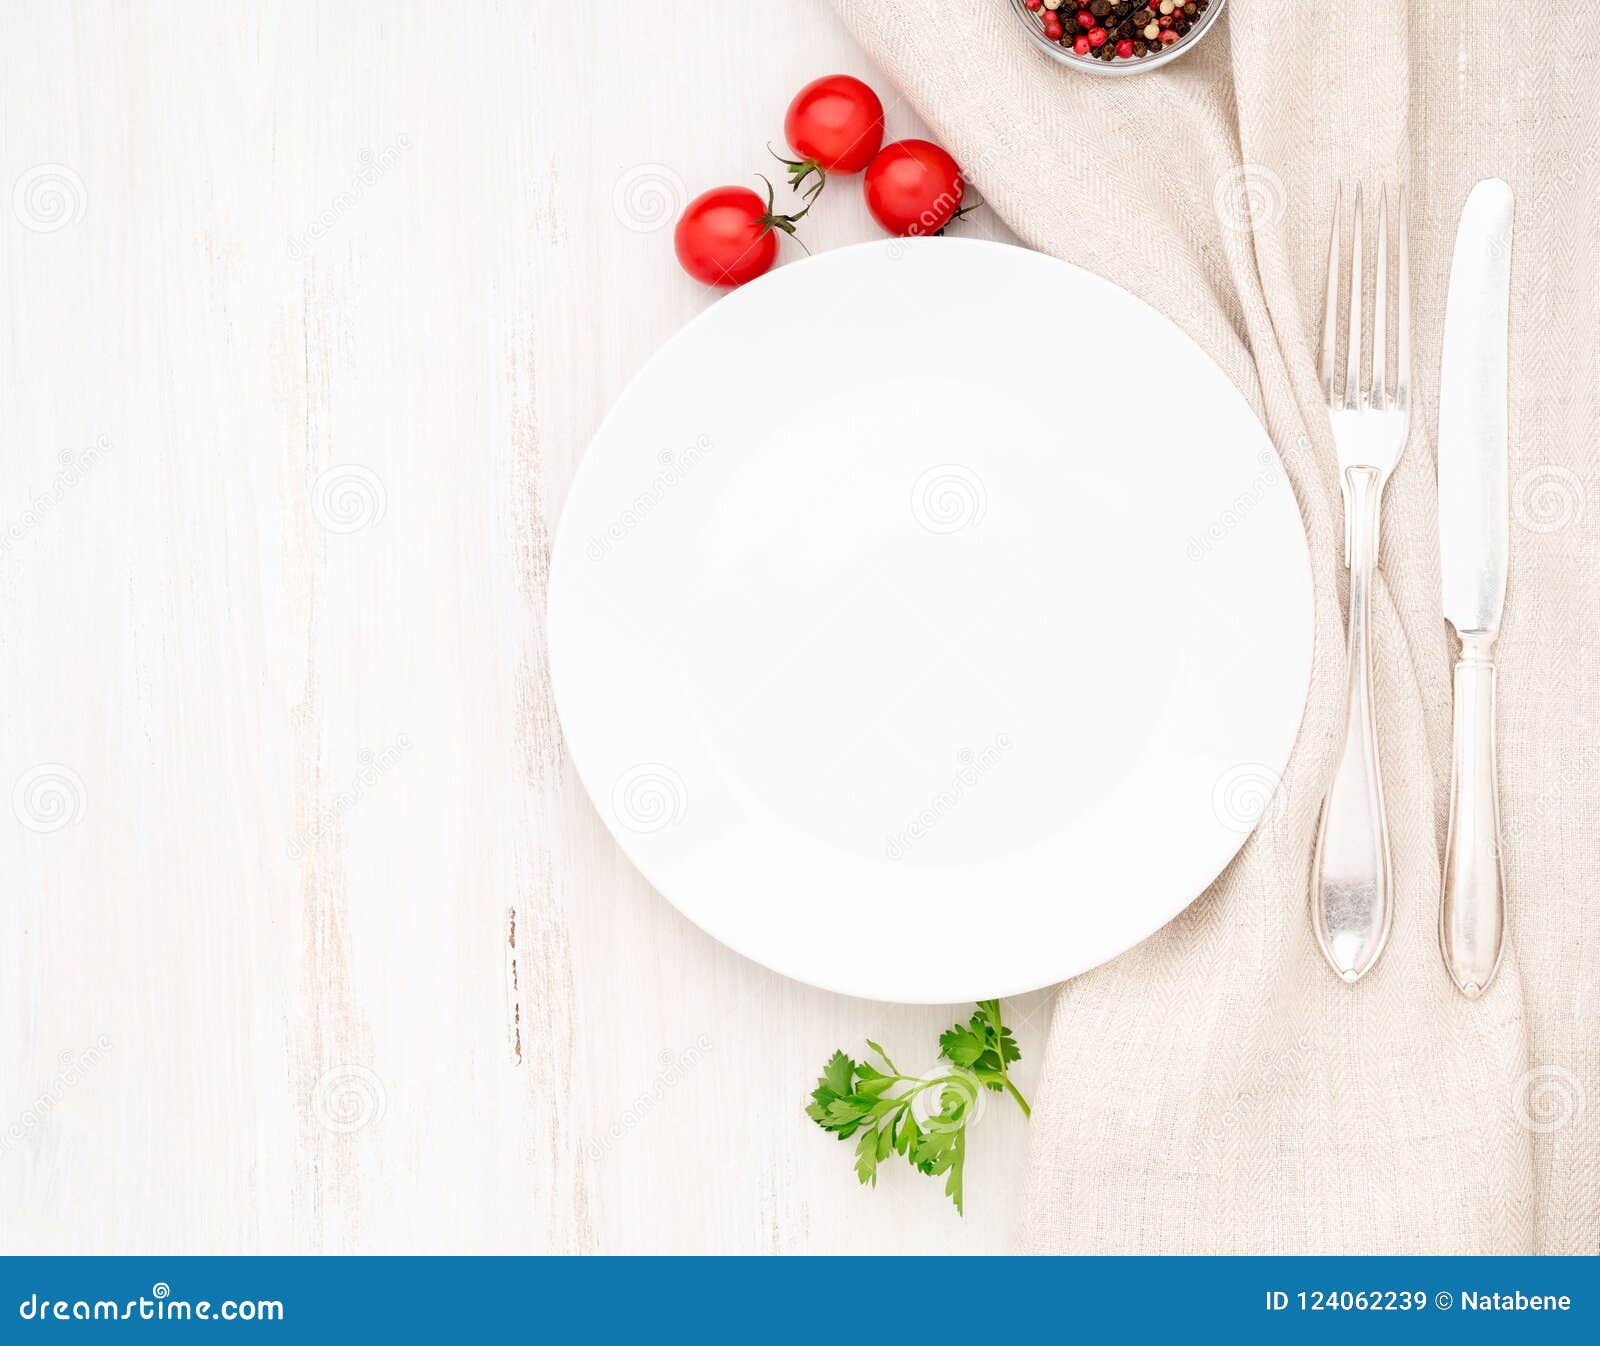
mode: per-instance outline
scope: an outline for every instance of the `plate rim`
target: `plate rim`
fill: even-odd
[[[1175,333],[1220,375],[1230,394],[1260,430],[1278,468],[1287,477],[1286,464],[1267,426],[1223,366],[1176,320],[1146,300],[1096,272],[1024,245],[969,238],[874,239],[828,250],[791,262],[715,300],[662,342],[632,374],[591,435],[569,481],[551,543],[545,612],[552,697],[567,755],[605,831],[627,861],[677,913],[716,942],[773,973],[834,994],[897,1004],[952,1004],[972,997],[864,986],[850,977],[782,966],[782,960],[753,952],[742,938],[690,911],[659,879],[652,859],[619,835],[599,803],[604,794],[588,776],[563,710],[561,642],[552,618],[567,556],[573,548],[570,505],[593,470],[595,446],[605,437],[647,371],[715,315],[717,322],[727,321],[726,313],[746,307],[774,278],[849,254],[937,248],[978,253],[1006,254],[1008,262],[1023,258],[1048,268],[1061,267],[1085,281],[1143,309]],[[1304,516],[1291,487],[1286,502],[1298,544],[1294,569],[1302,607],[1300,653],[1303,677],[1294,697],[1299,709],[1280,749],[1267,764],[1281,789],[1307,714],[1315,654],[1316,592]],[[1260,820],[1231,847],[1193,892],[1161,906],[1161,914],[1116,950],[1041,981],[1033,972],[1008,985],[982,991],[983,997],[1015,996],[1055,986],[1119,958],[1168,925],[1202,897],[1246,847],[1261,824]]]

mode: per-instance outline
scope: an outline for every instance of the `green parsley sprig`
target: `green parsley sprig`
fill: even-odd
[[[821,1127],[844,1141],[856,1136],[855,1170],[861,1183],[875,1186],[878,1166],[895,1154],[905,1158],[915,1170],[930,1176],[945,1175],[945,1192],[962,1212],[966,1128],[975,1115],[981,1089],[1010,1093],[1025,1115],[1032,1115],[1029,1105],[1008,1074],[1008,1066],[1021,1058],[1013,1032],[1002,1022],[1000,1000],[979,1001],[968,1025],[956,1024],[940,1035],[940,1060],[948,1065],[920,1077],[902,1074],[881,1046],[869,1039],[866,1045],[881,1064],[855,1060],[837,1050],[824,1068],[805,1113]]]

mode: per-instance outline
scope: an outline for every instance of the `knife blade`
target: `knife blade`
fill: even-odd
[[[1443,613],[1461,638],[1461,654],[1455,666],[1451,798],[1440,906],[1440,946],[1447,969],[1457,988],[1471,1001],[1480,997],[1496,976],[1504,947],[1506,896],[1496,774],[1496,669],[1493,655],[1505,603],[1509,549],[1508,342],[1513,195],[1505,182],[1487,179],[1470,193],[1459,225],[1446,306],[1438,440],[1438,483]]]
[[[1493,178],[1479,183],[1470,194],[1460,221],[1451,270],[1444,331],[1438,435],[1438,495],[1444,614],[1458,633],[1497,634],[1504,604],[1508,548],[1507,349],[1513,196],[1508,184]]]

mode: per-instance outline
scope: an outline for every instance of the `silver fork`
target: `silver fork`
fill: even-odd
[[[1392,869],[1380,774],[1374,703],[1370,627],[1372,581],[1378,557],[1381,495],[1407,441],[1410,416],[1410,313],[1408,235],[1404,189],[1398,193],[1396,378],[1388,382],[1388,239],[1386,191],[1379,195],[1372,353],[1369,381],[1362,383],[1363,253],[1362,199],[1359,185],[1355,197],[1348,311],[1348,349],[1342,390],[1335,383],[1340,267],[1341,190],[1336,204],[1331,238],[1320,370],[1338,453],[1345,522],[1345,559],[1350,575],[1345,730],[1337,768],[1323,804],[1314,858],[1311,895],[1313,926],[1319,946],[1333,969],[1352,984],[1374,966],[1388,941],[1393,915]]]

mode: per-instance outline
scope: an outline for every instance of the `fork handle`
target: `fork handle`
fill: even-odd
[[[1454,669],[1454,722],[1451,802],[1444,868],[1440,934],[1445,961],[1453,981],[1467,998],[1476,999],[1488,986],[1498,971],[1504,939],[1505,899],[1495,754],[1495,672],[1492,637],[1470,634],[1462,636],[1462,654]]]
[[[1350,581],[1345,722],[1342,747],[1332,781],[1324,799],[1314,856],[1311,893],[1313,926],[1319,946],[1335,972],[1352,984],[1375,965],[1387,942],[1392,920],[1392,881],[1390,852],[1380,776],[1373,685],[1371,635],[1371,593],[1377,554],[1382,476],[1375,467],[1359,466],[1346,468],[1343,479]]]

